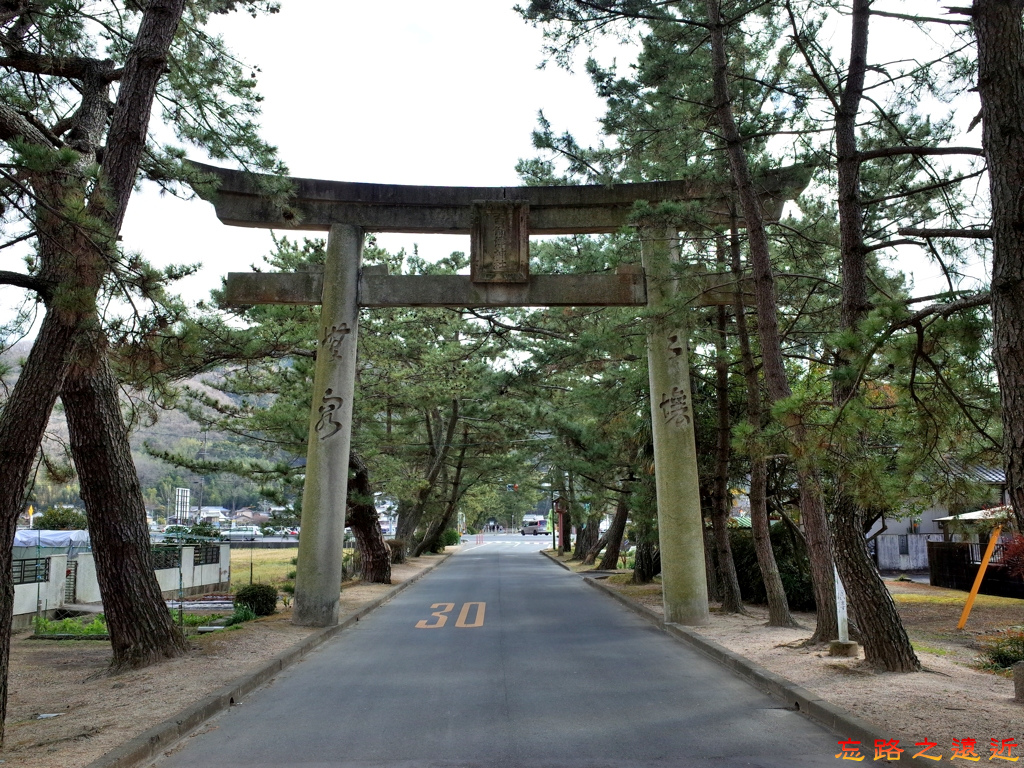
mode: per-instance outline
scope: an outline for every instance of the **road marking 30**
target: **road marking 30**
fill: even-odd
[[[468,602],[463,604],[454,626],[460,628],[476,628],[484,625],[486,603],[482,602]],[[455,603],[436,603],[431,605],[431,609],[442,609],[434,610],[431,615],[436,619],[431,623],[429,619],[420,620],[414,627],[431,629],[445,627],[449,615],[455,608]],[[471,613],[475,614],[471,623],[469,618]]]

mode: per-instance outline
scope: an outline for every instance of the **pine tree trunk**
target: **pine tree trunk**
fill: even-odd
[[[720,610],[724,613],[734,613],[743,612],[743,606],[727,523],[731,508],[728,485],[731,450],[731,432],[728,385],[729,365],[726,355],[725,340],[727,317],[725,306],[719,306],[716,313],[717,331],[715,339],[716,356],[715,360],[716,382],[715,387],[717,411],[717,433],[715,471],[712,495],[712,523],[721,577],[722,596]],[[718,258],[720,266],[724,258],[724,250],[719,243]]]
[[[138,668],[186,653],[188,646],[166,607],[154,571],[143,497],[121,412],[117,385],[106,358],[103,343],[94,344],[89,368],[77,364],[67,373],[61,395],[66,410],[72,455],[79,475],[81,496],[85,504],[99,585],[113,652],[111,665],[114,670]],[[79,357],[90,354],[80,349]]]
[[[637,543],[635,553],[635,562],[632,580],[632,584],[646,584],[653,580],[661,571],[660,553],[655,545],[650,542],[642,541]]]
[[[613,570],[617,568],[621,545],[628,519],[629,508],[628,503],[628,491],[625,486],[620,492],[614,517],[606,534],[607,542],[604,549],[604,554],[598,568],[600,570]]]
[[[740,353],[746,386],[747,418],[753,428],[751,458],[751,474],[749,491],[751,524],[756,556],[766,592],[769,615],[768,626],[798,627],[797,623],[791,614],[770,537],[770,523],[767,505],[767,464],[760,441],[763,418],[760,383],[751,347],[744,306],[739,288],[741,275],[740,247],[738,229],[733,225],[730,235],[730,248],[732,255],[732,272],[737,285],[734,301],[734,309]]]
[[[431,448],[428,457],[428,465],[424,480],[413,501],[405,512],[399,516],[396,532],[396,538],[403,541],[407,552],[412,552],[415,546],[414,541],[415,534],[420,524],[429,497],[435,486],[449,454],[459,419],[459,401],[454,398],[451,402],[452,411],[446,425],[442,430],[443,420],[439,409],[434,409],[433,420],[429,413],[424,420]]]
[[[23,509],[25,493],[49,417],[58,395],[66,370],[74,325],[61,321],[59,312],[48,311],[28,357],[0,415],[0,502],[0,572],[8,576],[0,580],[0,745],[3,741],[8,689],[10,639],[13,624],[14,586],[10,577],[13,567],[13,546],[18,518]]]
[[[39,280],[51,287],[45,316],[31,352],[0,417],[0,570],[11,573],[13,539],[18,517],[24,505],[25,492],[44,431],[69,366],[69,354],[84,322],[95,322],[95,297],[109,268],[108,261],[137,177],[139,160],[143,156],[154,94],[166,67],[167,52],[182,15],[185,0],[153,0],[145,7],[136,37],[128,53],[104,143],[102,132],[107,125],[109,81],[103,79],[102,64],[97,62],[97,78],[85,84],[90,91],[73,117],[71,134],[76,136],[78,163],[62,164],[55,170],[42,170],[25,178],[36,199],[33,223],[38,232]],[[8,688],[9,649],[14,589],[8,577],[0,588],[0,745],[3,741]],[[53,151],[52,140],[32,127],[18,135],[22,141]],[[95,185],[84,177],[85,171],[100,159],[96,151],[101,143],[106,144]],[[85,217],[99,226],[83,227],[81,206],[85,204]]]
[[[425,552],[434,550],[438,544],[441,537],[450,524],[455,515],[456,510],[463,491],[461,482],[469,440],[468,427],[464,426],[461,443],[462,444],[457,461],[454,477],[445,507],[441,516],[429,526],[423,539],[415,549],[414,556],[419,556]]]
[[[973,0],[972,15],[978,50],[978,88],[982,109],[983,145],[987,163],[990,191],[993,241],[991,295],[993,319],[993,352],[1000,388],[1007,487],[1018,531],[1024,531],[1024,205],[1021,200],[1024,189],[1024,31],[1022,27],[1024,0]]]
[[[779,402],[791,398],[792,392],[785,369],[777,313],[777,305],[769,245],[759,202],[741,137],[734,118],[729,94],[725,29],[720,10],[720,0],[706,0],[713,67],[712,79],[716,120],[726,147],[733,181],[737,190],[747,231],[765,383],[772,401]],[[811,642],[826,642],[838,636],[836,612],[833,558],[821,490],[816,471],[809,464],[808,447],[811,441],[808,429],[799,413],[791,412],[782,417],[788,430],[798,475],[801,517],[806,530],[818,622]]]
[[[853,612],[857,619],[866,662],[894,672],[920,671],[920,664],[913,650],[893,601],[870,557],[865,536],[863,511],[846,490],[854,470],[855,457],[844,456],[838,470],[838,496],[833,517],[836,563]],[[836,140],[842,276],[841,327],[843,331],[856,331],[868,312],[867,277],[867,252],[863,238],[863,214],[859,192],[860,163],[856,138],[857,118],[865,80],[871,0],[854,0],[852,11],[852,37],[850,63],[836,118]],[[848,376],[833,377],[833,401],[838,411],[859,394],[859,387]],[[850,351],[836,351],[836,366],[849,366],[855,362]]]
[[[705,563],[705,568],[708,591],[708,600],[714,602],[722,602],[722,591],[720,585],[719,570],[716,561],[716,552],[714,535],[711,526],[707,525],[708,520],[704,520],[703,530]]]
[[[586,518],[582,526],[578,531],[574,550],[573,559],[582,560],[586,555],[588,551],[596,545],[600,537],[600,515],[592,515]]]
[[[369,477],[369,470],[357,452],[349,451],[349,468],[352,473],[348,487],[347,510],[346,521],[354,534],[361,561],[362,580],[370,583],[391,584],[391,551],[383,536],[374,502],[374,497]]]
[[[582,562],[583,565],[594,565],[598,556],[602,550],[606,548],[608,543],[608,530],[598,538],[598,540],[587,552]]]

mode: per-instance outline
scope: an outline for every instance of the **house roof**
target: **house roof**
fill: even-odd
[[[959,521],[966,522],[971,521],[994,520],[1011,516],[1013,512],[1013,508],[1008,505],[995,507],[939,518],[935,518],[935,522]]]
[[[1004,468],[978,465],[966,465],[955,462],[950,462],[951,466],[956,474],[981,482],[996,485],[1004,485],[1006,481]]]

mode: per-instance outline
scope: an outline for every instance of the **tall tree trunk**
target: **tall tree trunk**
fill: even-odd
[[[836,563],[858,625],[867,663],[894,672],[920,671],[920,666],[893,601],[870,557],[865,536],[864,513],[848,489],[856,457],[845,455],[839,463],[837,499],[833,517]],[[871,0],[854,0],[852,12],[852,43],[847,75],[836,118],[836,137],[842,280],[841,330],[856,333],[868,312],[867,275],[867,251],[863,238],[863,212],[859,194],[860,164],[857,145],[856,124],[866,73]],[[859,387],[853,377],[838,375],[833,378],[833,401],[838,411],[859,394]],[[840,350],[836,352],[837,367],[856,365],[853,352]]]
[[[165,72],[167,53],[183,12],[185,0],[151,0],[144,10],[136,37],[128,53],[110,120],[98,176],[82,217],[80,206],[85,200],[83,179],[77,172],[95,163],[106,120],[109,84],[98,70],[87,85],[92,90],[75,115],[73,129],[80,154],[80,163],[61,166],[60,171],[42,171],[28,179],[38,201],[34,224],[38,231],[39,279],[53,289],[46,298],[47,313],[30,354],[0,416],[0,570],[11,573],[13,537],[24,504],[26,488],[45,427],[68,370],[70,352],[83,322],[95,322],[95,298],[108,268],[106,258],[112,252],[137,175],[139,161],[145,149],[146,134],[157,84]],[[3,741],[8,689],[9,647],[13,615],[14,584],[6,577],[0,590],[0,745]],[[24,120],[25,129],[6,135],[53,152],[52,141]],[[82,221],[96,221],[97,227],[82,226]]]
[[[120,408],[117,385],[109,366],[103,344],[95,344],[92,353],[81,351],[80,355],[91,354],[94,358],[87,367],[77,364],[68,371],[61,394],[66,412],[72,454],[80,479],[80,492],[86,508],[99,585],[113,650],[112,668],[116,670],[136,668],[183,654],[189,647],[166,608],[154,571],[143,497]]]
[[[606,531],[589,549],[582,561],[582,565],[594,565],[598,556],[608,543],[608,531]]]
[[[448,527],[454,517],[460,499],[464,490],[461,483],[468,443],[468,427],[463,426],[462,443],[459,454],[449,496],[442,515],[430,525],[424,537],[415,550],[414,556],[419,556],[425,552],[434,550],[444,532]]]
[[[772,402],[781,402],[791,397],[792,393],[785,369],[777,316],[777,305],[769,246],[757,193],[754,186],[741,136],[735,122],[729,94],[724,22],[721,17],[720,0],[706,0],[713,67],[712,72],[715,116],[725,144],[733,180],[739,196],[748,238],[765,380]],[[817,624],[811,642],[822,642],[834,639],[838,636],[833,559],[820,483],[809,452],[811,440],[808,429],[799,412],[788,412],[782,419],[789,432],[799,483],[801,517],[805,527],[811,561],[812,579],[817,609]]]
[[[447,425],[443,426],[440,411],[436,409],[433,421],[428,414],[425,420],[430,446],[427,469],[424,480],[413,501],[405,513],[400,515],[396,529],[396,538],[404,542],[406,551],[411,552],[414,547],[414,536],[420,524],[428,499],[435,486],[449,454],[459,419],[459,402],[454,398],[451,402],[452,410]]]
[[[637,584],[646,584],[653,580],[661,571],[660,553],[654,543],[646,541],[640,541],[636,545],[632,583]]]
[[[599,529],[600,525],[601,515],[591,515],[586,517],[577,532],[573,559],[579,560],[583,560],[590,549],[596,545],[600,537],[600,533]]]
[[[983,146],[987,163],[990,191],[993,241],[991,299],[994,328],[994,361],[999,377],[1007,487],[1018,531],[1024,531],[1024,31],[1022,27],[1024,0],[974,0],[971,10],[978,49],[978,88],[982,107]]]
[[[606,535],[607,540],[604,550],[604,554],[598,568],[602,570],[613,570],[617,568],[621,545],[628,519],[629,508],[628,501],[629,492],[628,487],[625,483],[620,491],[615,514]]]
[[[360,456],[354,451],[349,452],[349,469],[352,474],[348,487],[347,510],[346,521],[353,531],[360,556],[362,572],[362,580],[370,583],[391,584],[391,551],[384,538],[380,526],[379,518],[374,502],[374,497],[367,466]]]
[[[74,324],[60,321],[58,311],[50,310],[46,315],[28,358],[0,416],[0,550],[0,568],[5,577],[0,579],[0,745],[3,739],[8,693],[9,657],[14,605],[14,585],[10,575],[13,569],[13,547],[18,518],[24,506],[25,493],[46,426],[65,374]]]
[[[721,602],[722,598],[721,580],[716,560],[715,540],[712,526],[708,525],[709,520],[704,519],[703,524],[703,533],[706,577],[708,588],[708,601]]]
[[[746,387],[746,402],[747,418],[753,429],[751,437],[751,471],[749,492],[751,524],[756,556],[766,592],[769,615],[768,626],[795,627],[799,626],[791,614],[781,577],[770,539],[770,523],[767,505],[767,463],[761,441],[763,418],[760,383],[750,343],[750,339],[740,287],[742,274],[739,234],[735,224],[730,233],[732,272],[736,282],[736,292],[734,296],[734,309],[740,353]]]
[[[731,432],[728,383],[729,368],[725,341],[727,318],[726,307],[719,306],[716,313],[715,360],[715,387],[717,419],[717,431],[714,480],[712,492],[712,523],[721,577],[721,612],[726,613],[744,612],[738,577],[733,556],[727,522],[730,515],[731,507],[728,485],[731,450]],[[725,257],[723,244],[718,242],[718,260],[720,267]]]

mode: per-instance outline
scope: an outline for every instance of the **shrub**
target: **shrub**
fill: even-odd
[[[406,558],[406,548],[405,541],[400,539],[388,539],[386,542],[391,552],[391,564],[400,564],[405,562]]]
[[[771,542],[790,609],[797,611],[811,611],[815,610],[809,563],[805,547],[781,521],[770,526]],[[756,554],[752,533],[744,529],[730,529],[730,539],[742,597],[745,601],[762,604],[768,601]]]
[[[1010,576],[1015,578],[1024,580],[1024,535],[1017,534],[1012,537],[1009,542],[1005,544],[1003,552],[1003,561]]]
[[[105,622],[105,618],[102,614],[98,614],[87,624],[80,619],[74,617],[57,620],[51,620],[41,616],[35,617],[33,621],[35,635],[73,635],[80,636],[103,635],[108,634],[108,628]]]
[[[87,528],[87,520],[84,514],[76,510],[59,507],[51,507],[33,517],[33,529],[46,530],[83,530]]]
[[[442,535],[441,540],[443,546],[457,545],[461,543],[461,537],[458,531],[453,529],[446,529]]]
[[[268,616],[276,612],[277,596],[277,588],[271,585],[258,583],[245,586],[236,593],[235,600],[236,612],[239,605],[248,606],[256,616]]]
[[[230,616],[223,626],[230,626],[253,620],[257,618],[257,613],[248,605],[244,603],[240,604],[236,602],[234,613]],[[275,603],[276,601],[276,593],[275,595]]]
[[[296,578],[297,574],[297,570],[290,570],[287,575],[286,578],[293,581]]]
[[[281,590],[286,593],[290,595],[294,595],[295,587],[293,582],[287,582],[281,585]]]
[[[1024,660],[1024,632],[1008,632],[1005,636],[995,640],[983,649],[983,654],[993,666],[1003,669],[1009,669],[1016,663]]]

